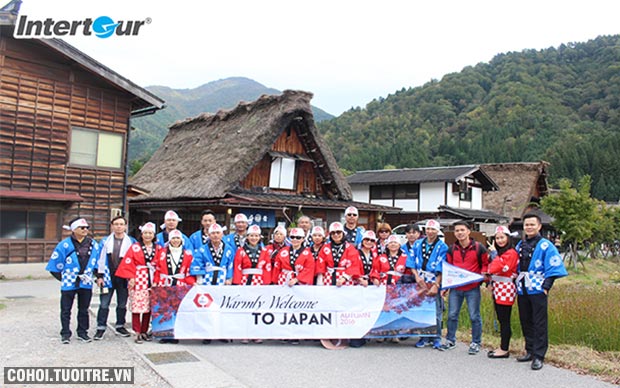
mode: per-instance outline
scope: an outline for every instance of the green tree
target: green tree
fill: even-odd
[[[589,240],[593,235],[597,221],[601,218],[599,210],[598,202],[590,197],[591,179],[589,175],[586,175],[580,180],[577,188],[573,188],[571,182],[565,179],[560,180],[560,192],[544,197],[541,202],[543,210],[554,218],[553,225],[557,230],[562,232],[564,241],[570,244],[572,251],[570,255],[574,268],[577,268],[578,256],[578,248],[585,245],[586,240]]]

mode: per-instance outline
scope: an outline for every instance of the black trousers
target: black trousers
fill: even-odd
[[[500,348],[505,351],[509,350],[510,341],[512,333],[511,328],[511,317],[512,305],[505,305],[494,303],[495,309],[499,323],[500,327],[501,343]]]
[[[543,293],[531,295],[518,295],[519,316],[523,334],[525,341],[525,348],[527,352],[533,355],[533,357],[543,360],[548,348],[548,310],[547,295]]]
[[[86,289],[80,288],[76,290],[61,291],[61,297],[60,301],[61,313],[60,315],[62,328],[60,333],[62,337],[66,336],[70,337],[72,333],[70,327],[71,312],[74,300],[77,294],[77,308],[78,306],[77,320],[78,324],[77,329],[77,334],[87,334],[89,327],[89,314],[88,309],[91,301],[92,293],[92,289]]]

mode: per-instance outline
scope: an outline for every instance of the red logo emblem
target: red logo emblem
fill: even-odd
[[[213,301],[213,298],[207,293],[197,293],[193,300],[193,301],[198,308],[209,308]]]

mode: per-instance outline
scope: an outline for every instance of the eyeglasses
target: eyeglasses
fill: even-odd
[[[346,214],[346,216],[352,217],[356,217],[359,215],[351,213],[350,214]]]
[[[295,240],[300,240],[304,238],[305,237],[297,236],[290,236],[290,239]]]

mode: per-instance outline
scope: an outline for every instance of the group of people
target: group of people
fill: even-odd
[[[480,312],[480,281],[448,290],[441,290],[442,267],[444,262],[484,276],[484,280],[492,289],[501,335],[501,347],[487,353],[489,358],[507,358],[511,334],[509,317],[516,298],[527,351],[517,361],[531,361],[532,370],[542,368],[547,346],[547,295],[555,279],[567,274],[562,260],[553,244],[540,236],[541,220],[534,214],[524,215],[524,238],[514,247],[509,229],[501,225],[496,229],[493,242],[488,248],[470,237],[470,225],[462,220],[454,224],[455,243],[449,246],[439,238],[440,223],[429,219],[424,226],[410,225],[406,228],[407,240],[403,245],[387,223],[379,223],[376,232],[358,227],[358,211],[354,206],[345,210],[344,223],[332,222],[326,232],[321,226],[312,226],[310,217],[301,216],[295,228],[275,227],[268,245],[262,242],[263,231],[256,225],[249,225],[247,217],[241,213],[234,216],[235,232],[225,235],[212,210],[202,212],[200,229],[188,237],[178,229],[179,215],[171,210],[166,212],[160,233],[156,233],[156,225],[150,221],[139,227],[141,235],[136,240],[126,234],[127,224],[123,217],[115,217],[111,222],[112,233],[98,243],[88,236],[89,225],[84,218],[75,219],[66,227],[73,233],[57,245],[46,268],[61,282],[61,342],[70,343],[70,320],[72,304],[77,295],[78,315],[77,337],[82,341],[90,342],[88,312],[94,283],[99,291],[100,303],[94,340],[104,339],[111,298],[116,293],[116,334],[123,336],[131,335],[125,328],[126,305],[130,306],[135,342],[151,341],[149,331],[150,317],[149,290],[152,286],[199,285],[283,285],[380,286],[406,281],[417,283],[419,290],[436,300],[438,332],[434,338],[423,337],[414,345],[446,351],[455,348],[458,319],[462,303],[466,299],[472,326],[472,340],[467,353],[476,354],[480,351],[482,331]],[[447,336],[444,342],[440,341],[445,294],[448,298]],[[365,339],[350,340],[350,346],[363,346]]]

